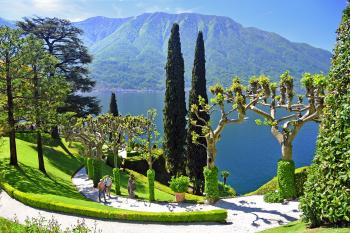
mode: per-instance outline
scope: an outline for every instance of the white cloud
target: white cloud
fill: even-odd
[[[63,8],[65,5],[64,1],[60,0],[32,0],[32,3],[33,7],[40,11],[50,11],[55,12],[63,10]]]

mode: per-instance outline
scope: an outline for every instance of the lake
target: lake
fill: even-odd
[[[256,189],[276,175],[276,168],[277,162],[280,157],[280,146],[270,132],[270,128],[266,126],[257,126],[254,120],[258,116],[250,112],[248,114],[249,119],[242,124],[236,125],[229,125],[225,128],[220,141],[217,146],[218,153],[216,164],[220,170],[228,170],[231,174],[228,179],[228,183],[234,187],[238,193],[243,194],[252,191]],[[156,108],[158,113],[157,120],[157,124],[159,132],[163,132],[162,114],[164,93],[160,92],[117,92],[117,101],[120,114],[131,114],[135,115],[140,114],[146,114],[149,108]],[[315,146],[318,130],[318,125],[312,122],[307,124],[303,127],[294,141],[293,150],[293,156],[297,167],[305,166],[310,164],[314,156]],[[91,93],[100,99],[103,113],[108,111],[111,92],[107,91],[102,92],[97,92]]]

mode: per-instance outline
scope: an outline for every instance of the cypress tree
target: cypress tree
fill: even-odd
[[[206,160],[207,156],[206,152],[206,148],[198,144],[194,144],[192,141],[192,137],[191,132],[195,131],[199,135],[201,135],[201,129],[200,127],[189,124],[188,128],[187,137],[187,156],[188,172],[194,184],[194,193],[199,194],[203,193],[204,185],[204,181],[203,168],[206,164]],[[198,34],[195,51],[194,62],[192,72],[192,86],[189,95],[189,110],[192,104],[198,105],[198,97],[201,96],[208,104],[208,99],[206,89],[206,80],[205,57],[205,50],[204,46],[203,35],[201,31]],[[198,125],[205,125],[205,122],[198,119],[196,115],[192,111],[189,114],[189,121],[196,121]],[[204,112],[199,112],[199,115],[203,120],[208,121],[210,118],[208,114]],[[199,138],[198,141],[201,144],[206,145],[206,141],[205,138]]]
[[[110,112],[113,116],[117,116],[119,115],[117,103],[116,98],[116,96],[114,92],[112,92],[111,95],[109,110],[109,114]]]
[[[342,22],[338,30],[337,42],[329,75],[328,94],[325,99],[324,117],[320,127],[320,131],[317,142],[317,147],[313,165],[311,166],[305,186],[304,196],[301,200],[301,208],[303,212],[303,219],[313,227],[326,224],[343,225],[350,225],[350,210],[349,206],[350,202],[350,126],[350,63],[349,57],[350,45],[350,6],[348,5],[343,14]]]
[[[185,169],[185,153],[186,131],[186,114],[187,114],[185,101],[184,78],[184,62],[181,50],[181,46],[179,30],[179,25],[175,23],[172,28],[168,44],[168,54],[166,68],[166,83],[165,102],[163,111],[164,137],[164,153],[167,163],[167,167],[171,175],[175,176],[184,173]]]

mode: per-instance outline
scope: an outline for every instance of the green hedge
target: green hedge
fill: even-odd
[[[222,209],[218,210],[185,212],[148,212],[136,211],[113,208],[107,209],[88,207],[76,204],[69,204],[52,200],[45,200],[42,195],[39,194],[25,193],[15,189],[7,183],[0,183],[3,189],[12,197],[23,203],[36,208],[50,210],[50,211],[66,213],[97,218],[136,221],[163,222],[225,222],[227,217],[227,211]],[[106,207],[102,205],[100,206],[106,208]]]
[[[206,167],[204,167],[204,172],[203,170],[205,181],[205,187],[206,199],[210,202],[215,202],[219,198],[218,179],[218,169],[219,168],[215,167],[212,169],[210,169]]]
[[[219,194],[220,198],[225,197],[233,197],[237,196],[237,193],[234,188],[227,184],[225,186],[224,183],[219,181],[218,184]]]
[[[120,169],[118,168],[114,168],[113,171],[113,175],[114,179],[112,180],[114,180],[115,190],[116,195],[121,195],[120,186]]]
[[[155,188],[154,184],[155,178],[155,171],[153,169],[149,169],[147,172],[148,183],[149,189],[149,201],[154,201],[155,199]]]
[[[288,199],[297,197],[296,196],[295,178],[294,176],[295,168],[294,161],[290,160],[279,160],[278,163],[277,173],[279,192],[282,198]]]
[[[92,158],[88,158],[87,161],[87,171],[88,177],[89,179],[93,179],[93,160]]]
[[[93,181],[94,187],[98,187],[97,186],[102,176],[102,161],[98,159],[93,159]]]
[[[264,195],[264,201],[270,203],[282,203],[284,199],[280,194],[280,191],[279,193],[277,189],[276,191],[269,192]]]

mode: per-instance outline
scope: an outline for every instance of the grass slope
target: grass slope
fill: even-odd
[[[74,173],[83,163],[83,159],[78,156],[78,145],[68,151],[67,144],[64,140],[60,142],[49,140],[46,137],[44,151],[45,161],[47,176],[41,173],[37,168],[37,153],[35,144],[31,143],[32,138],[22,135],[18,136],[25,140],[17,139],[18,158],[20,166],[16,168],[9,166],[9,151],[8,138],[4,138],[0,148],[0,179],[5,190],[13,194],[22,201],[27,201],[37,207],[50,208],[43,203],[53,203],[53,208],[59,211],[68,212],[77,208],[86,208],[90,211],[89,213],[79,210],[78,214],[88,214],[90,217],[100,210],[102,217],[109,218],[115,218],[133,220],[156,221],[172,221],[172,218],[179,214],[173,214],[166,213],[162,214],[138,212],[118,209],[102,205],[98,203],[88,200],[79,193],[71,181],[71,177]],[[174,198],[170,189],[162,184],[156,183],[156,190],[157,199],[161,201],[173,200]],[[146,177],[135,172],[137,184],[137,194],[142,198],[146,198],[148,191]],[[125,195],[128,175],[126,173],[122,175],[122,191]],[[193,216],[189,221],[197,221],[199,213],[192,212],[185,214]],[[212,213],[202,213],[207,222]],[[111,168],[105,165],[104,170],[104,174],[111,172]],[[201,199],[196,196],[188,195],[192,200]],[[178,216],[178,221],[187,221],[182,216]],[[224,216],[224,213],[214,212],[214,214]],[[159,218],[160,214],[163,219]]]
[[[305,223],[299,221],[295,221],[290,223],[289,224],[274,228],[263,231],[260,233],[350,233],[350,228],[329,228],[323,227],[310,229],[306,227]]]

